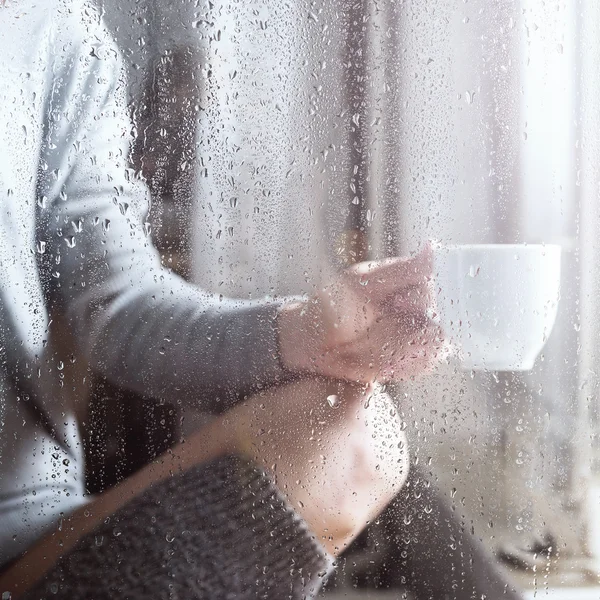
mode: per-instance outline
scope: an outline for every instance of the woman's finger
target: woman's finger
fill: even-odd
[[[433,296],[431,287],[427,282],[419,285],[415,285],[396,292],[385,299],[381,305],[383,311],[389,310],[395,313],[414,312],[419,312],[426,314],[427,310],[433,306]]]
[[[359,286],[368,291],[371,298],[381,300],[404,289],[425,284],[430,280],[432,272],[433,252],[430,244],[426,244],[416,256],[407,258],[394,258],[378,261],[358,263],[350,268],[347,273],[355,278]]]
[[[327,373],[331,376],[365,383],[377,380],[400,380],[418,375],[420,370],[427,371],[431,365],[439,361],[444,344],[440,328],[429,321],[417,329],[412,329],[408,332],[401,329],[394,335],[386,324],[380,327],[375,327],[361,339],[328,352],[325,361],[328,366]]]

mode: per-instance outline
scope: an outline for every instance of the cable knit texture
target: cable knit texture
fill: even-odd
[[[154,486],[133,500],[80,542],[27,596],[27,600],[51,599],[55,600],[154,599],[184,600],[195,599],[301,599],[314,597],[332,569],[332,560],[279,492],[265,472],[237,458],[227,457],[204,466],[199,466]]]

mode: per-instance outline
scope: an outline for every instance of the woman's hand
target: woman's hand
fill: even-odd
[[[359,263],[346,270],[335,280],[325,286],[309,301],[284,307],[279,315],[280,347],[283,364],[290,370],[363,383],[408,379],[430,368],[442,351],[443,341],[440,329],[427,315],[432,303],[431,293],[432,249],[428,244],[416,257]]]

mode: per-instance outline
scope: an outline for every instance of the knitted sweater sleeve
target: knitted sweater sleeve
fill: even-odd
[[[198,466],[158,484],[132,500],[102,525],[88,535],[26,596],[26,600],[50,599],[55,600],[99,600],[156,598],[176,600],[203,599],[248,599],[298,600],[314,597],[332,569],[333,562],[264,472],[237,458],[225,457],[208,465]]]

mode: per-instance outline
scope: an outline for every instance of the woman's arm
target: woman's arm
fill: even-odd
[[[189,284],[163,267],[145,231],[147,192],[127,163],[131,127],[125,109],[125,94],[118,52],[93,10],[84,15],[76,10],[61,13],[52,45],[54,68],[49,70],[44,141],[40,159],[37,212],[38,238],[45,243],[45,252],[38,256],[50,313],[64,313],[71,331],[92,367],[117,384],[154,397],[199,404],[205,410],[221,412],[239,401],[241,395],[284,380],[289,371],[364,382],[407,378],[428,368],[440,348],[437,331],[426,317],[431,256],[429,248],[413,259],[396,259],[353,266],[316,291],[312,299],[285,307],[290,299],[253,301],[227,298]]]
[[[146,187],[129,167],[128,156],[132,128],[126,110],[120,58],[114,44],[93,10],[78,10],[76,1],[68,12],[56,6],[54,37],[51,43],[48,94],[45,110],[45,125],[38,178],[37,236],[46,246],[39,258],[43,283],[51,313],[61,312],[90,365],[115,383],[138,392],[176,402],[193,401],[207,410],[223,411],[238,399],[238,394],[283,379],[284,373],[279,359],[276,321],[279,302],[266,300],[258,302],[231,299],[199,289],[162,267],[144,227],[148,202]]]

